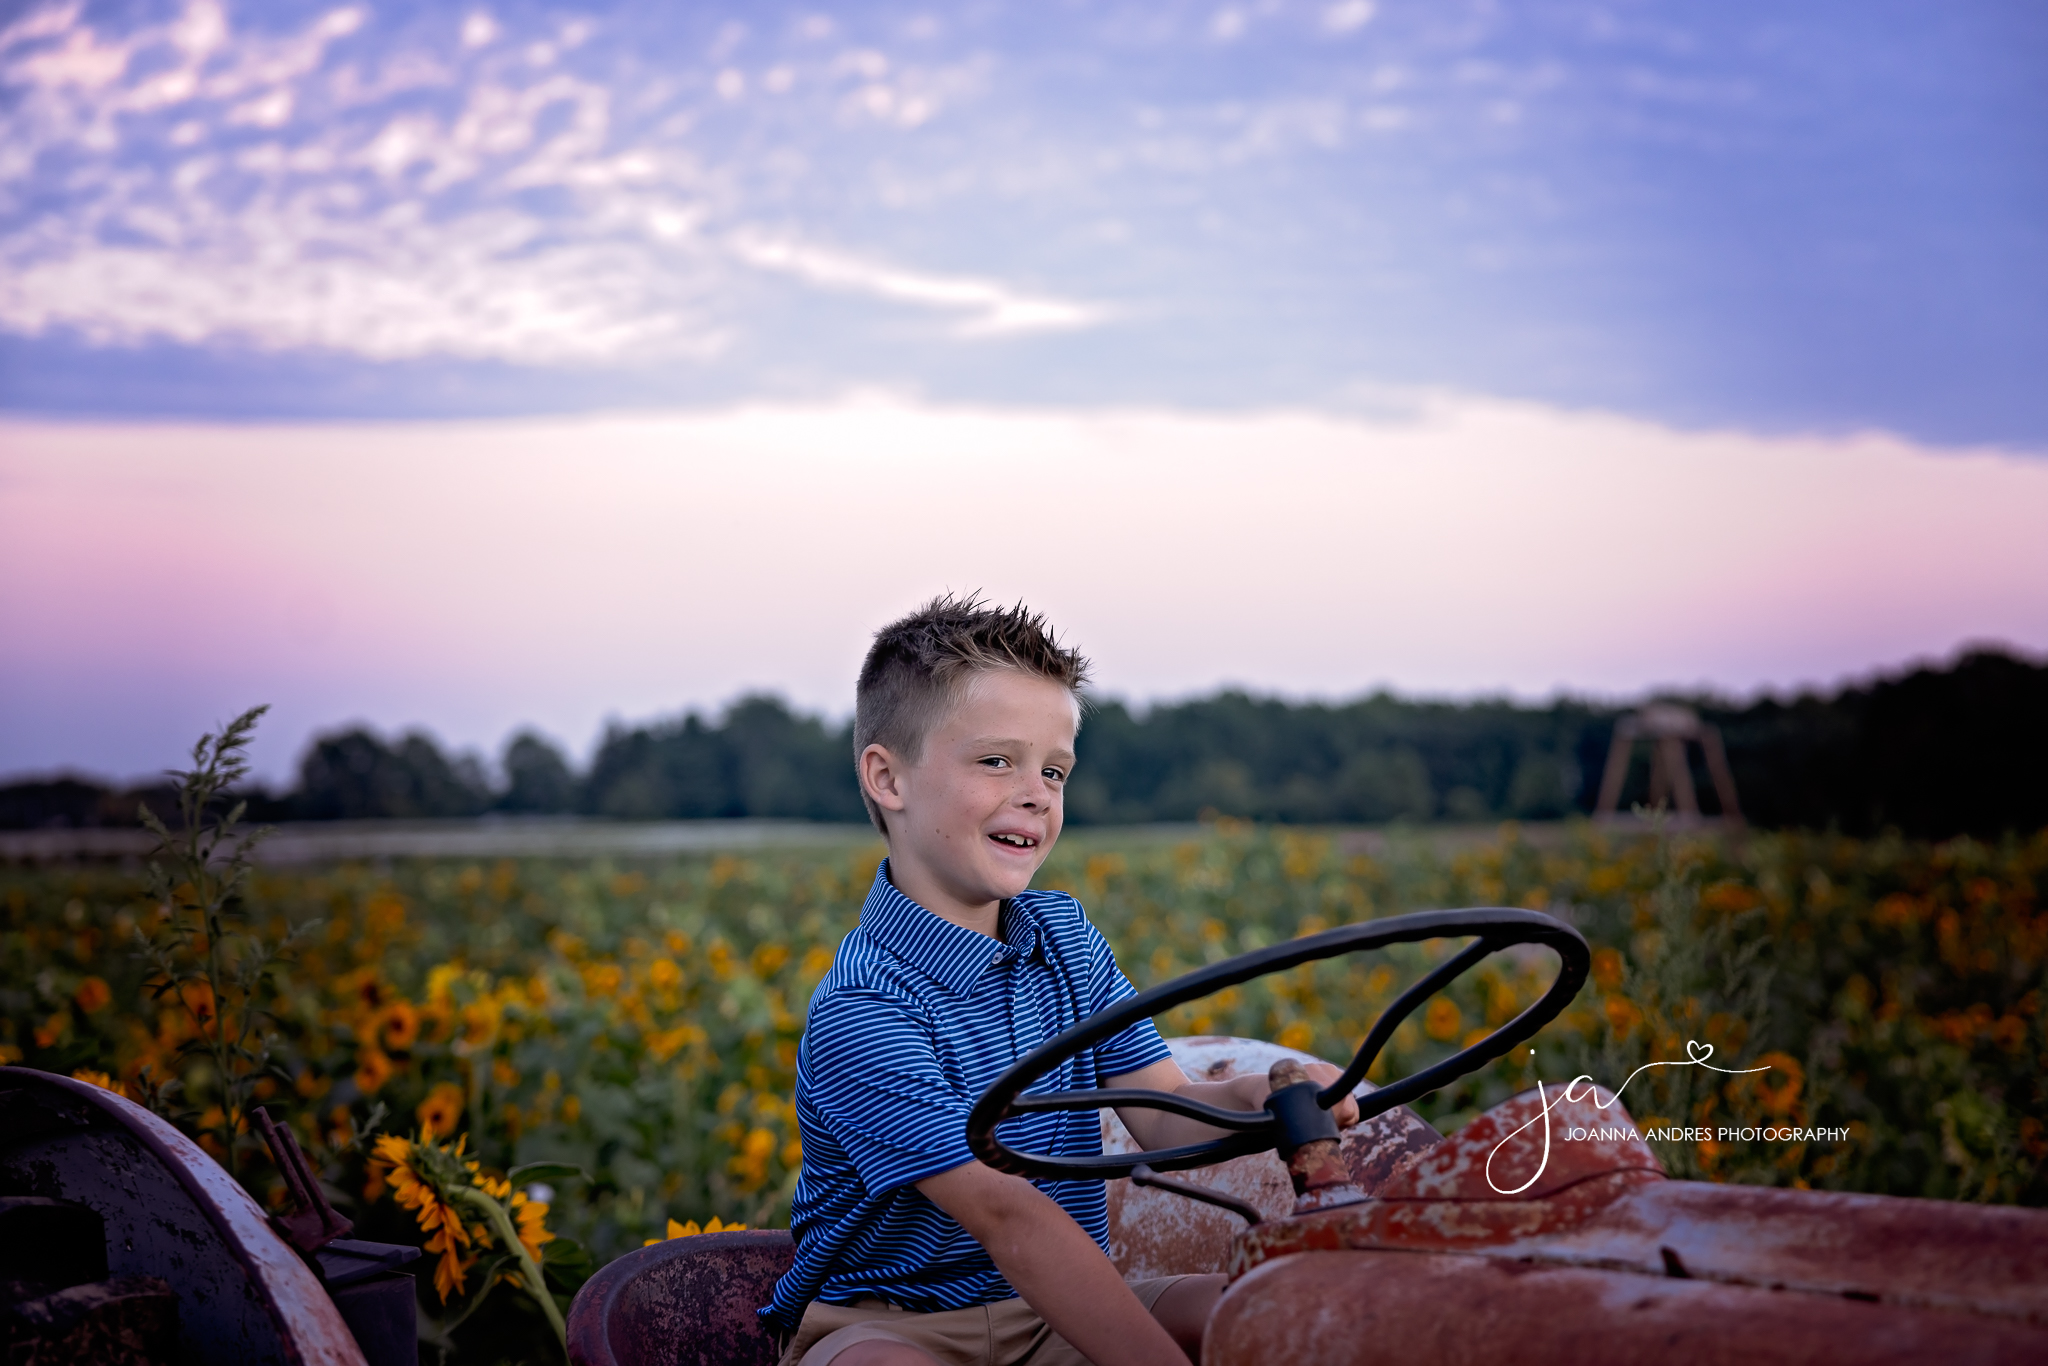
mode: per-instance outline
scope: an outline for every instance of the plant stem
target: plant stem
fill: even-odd
[[[208,941],[208,986],[213,998],[211,1007],[213,1047],[221,1094],[224,1165],[231,1176],[235,1175],[236,1091],[228,1043],[226,1039],[222,985],[225,979],[221,963],[222,928],[209,888],[200,892],[205,899],[205,924]]]
[[[509,1214],[502,1203],[485,1192],[469,1188],[458,1188],[447,1192],[454,1201],[489,1220],[497,1237],[517,1259],[527,1288],[542,1309],[566,1351],[566,1328],[560,1312],[546,1286],[543,1274],[517,1233]]]

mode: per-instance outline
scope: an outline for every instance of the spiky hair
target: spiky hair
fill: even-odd
[[[1007,608],[987,605],[978,593],[939,596],[877,632],[858,678],[853,743],[855,762],[870,744],[881,744],[910,764],[920,759],[925,740],[977,676],[1006,670],[1043,678],[1067,688],[1077,699],[1088,678],[1089,663],[1078,651],[1061,645],[1042,614],[1032,612],[1021,603]],[[886,834],[884,815],[863,789],[863,801],[876,828]]]

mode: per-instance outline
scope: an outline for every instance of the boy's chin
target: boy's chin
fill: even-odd
[[[996,854],[984,861],[984,876],[996,899],[1007,899],[1027,890],[1044,860],[1042,853],[1036,858],[1026,859]]]

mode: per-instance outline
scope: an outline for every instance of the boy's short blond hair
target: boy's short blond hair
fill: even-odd
[[[1043,617],[1020,604],[1007,608],[988,606],[976,592],[962,596],[942,595],[878,631],[857,680],[853,743],[855,762],[870,744],[880,744],[909,764],[920,759],[925,739],[977,675],[1009,670],[1043,678],[1067,688],[1078,700],[1089,675],[1089,663],[1078,651],[1062,646]],[[862,787],[862,799],[877,830],[887,835],[884,815]]]

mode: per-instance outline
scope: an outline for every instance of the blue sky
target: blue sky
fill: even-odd
[[[2026,0],[1635,3],[1313,0],[839,6],[0,0],[0,774],[68,768],[131,776],[174,764],[202,727],[269,700],[259,762],[281,780],[311,734],[354,720],[489,751],[529,722],[585,753],[607,720],[716,706],[757,687],[840,716],[868,633],[938,590],[980,588],[1042,607],[1097,659],[1104,688],[1140,702],[1235,685],[1292,696],[1766,690],[1829,685],[1985,641],[2048,652],[2048,6]]]
[[[939,402],[1370,410],[1386,390],[1423,386],[1756,432],[1889,430],[1929,444],[2048,448],[2048,8],[2029,3],[1535,3],[1408,2],[876,5],[15,4],[0,47],[0,405],[23,413],[231,418],[464,417],[807,400],[873,387]]]

